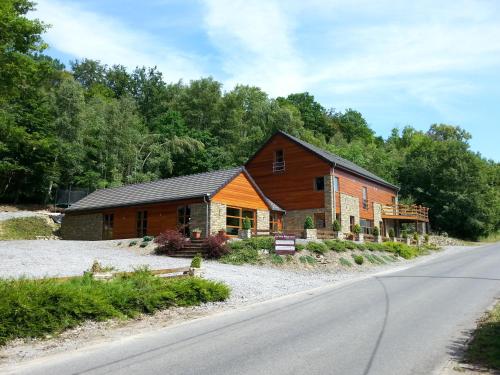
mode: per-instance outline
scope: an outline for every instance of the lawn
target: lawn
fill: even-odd
[[[36,216],[15,218],[2,221],[0,221],[0,240],[27,240],[36,239],[37,236],[52,236],[57,228],[49,223],[45,218]]]
[[[174,306],[192,306],[207,302],[222,301],[229,297],[230,289],[225,284],[195,277],[179,278],[161,278],[153,276],[148,270],[142,269],[128,275],[121,276],[107,282],[93,279],[90,274],[64,281],[52,279],[6,279],[0,280],[0,346],[15,338],[26,338],[43,337],[49,334],[56,334],[75,326],[87,320],[101,321],[113,318],[123,319],[132,318],[142,313],[149,313]]]
[[[485,317],[480,321],[466,352],[465,358],[467,362],[486,367],[490,369],[500,370],[500,302],[491,311],[487,313]]]

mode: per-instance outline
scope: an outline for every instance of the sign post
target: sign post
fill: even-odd
[[[275,253],[279,255],[285,255],[289,254],[291,255],[295,254],[295,250],[296,237],[294,236],[280,235],[275,235]]]

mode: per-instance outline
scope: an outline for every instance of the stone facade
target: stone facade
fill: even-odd
[[[102,240],[103,221],[103,217],[101,213],[97,213],[93,214],[66,214],[62,220],[61,229],[61,235],[64,240]]]
[[[203,203],[190,204],[191,215],[190,228],[192,230],[196,228],[201,229],[201,237],[206,237],[207,227],[207,204]]]
[[[266,210],[257,210],[256,217],[257,222],[256,223],[256,229],[260,231],[269,231],[270,225],[270,212]]]
[[[221,203],[211,201],[209,210],[210,214],[210,220],[209,225],[211,234],[215,234],[221,230],[226,230],[226,205]]]
[[[334,175],[328,175],[324,177],[324,184],[325,206],[325,229],[332,230],[333,221],[335,220],[334,184]]]
[[[355,197],[346,194],[340,193],[340,210],[341,214],[340,216],[341,228],[342,232],[346,233],[350,233],[350,216],[354,216],[355,220],[355,224],[360,224],[359,203],[359,199]]]
[[[379,203],[374,202],[373,205],[374,218],[373,216],[374,223],[374,227],[375,226],[379,228],[379,230],[381,230],[380,223],[382,220],[382,205]]]
[[[316,209],[294,210],[287,211],[283,218],[283,225],[285,230],[304,230],[304,223],[307,216],[314,218],[314,213],[324,213],[326,209],[322,208]]]

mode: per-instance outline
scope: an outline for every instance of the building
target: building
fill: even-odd
[[[95,191],[67,209],[61,227],[61,234],[64,239],[79,240],[91,240],[133,238],[148,235],[155,236],[167,229],[180,229],[186,236],[195,228],[202,230],[202,236],[224,230],[231,235],[236,235],[244,217],[249,217],[254,231],[269,231],[271,218],[274,212],[282,212],[281,208],[264,196],[244,167],[171,178],[153,182],[136,184]]]
[[[390,228],[394,228],[398,234],[401,222],[414,223],[420,232],[425,232],[428,221],[427,209],[423,207],[398,205],[398,187],[353,163],[283,132],[278,131],[264,144],[246,164],[246,168],[266,196],[286,211],[283,220],[284,231],[293,231],[302,229],[307,216],[312,216],[316,228],[332,229],[333,220],[337,219],[340,223],[343,232],[347,233],[352,232],[352,226],[359,223],[364,233],[370,234],[374,226],[380,227],[382,234],[387,235]]]
[[[339,220],[343,232],[350,233],[355,224],[360,224],[364,233],[370,234],[376,225],[385,236],[392,227],[399,234],[400,223],[413,223],[420,233],[427,231],[428,220],[427,207],[405,206],[398,204],[398,194],[399,188],[355,164],[283,132],[279,131],[268,140],[243,167],[178,177],[108,189],[97,190],[79,201],[66,210],[61,229],[63,239],[86,240],[132,238],[158,234],[167,229],[178,229],[188,236],[195,227],[202,231],[202,237],[222,230],[234,237],[242,227],[243,218],[250,217],[253,233],[286,232],[295,233],[302,230],[307,216],[312,216],[317,229],[331,230],[334,219]]]

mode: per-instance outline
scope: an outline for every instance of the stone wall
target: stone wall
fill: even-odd
[[[335,213],[334,194],[333,189],[334,191],[334,176],[330,175],[326,175],[328,176],[324,176],[324,184],[325,206],[325,229],[332,230],[333,221],[335,220]]]
[[[257,210],[256,217],[257,221],[256,225],[256,229],[262,231],[268,231],[270,226],[270,215],[269,211],[265,210]]]
[[[379,228],[379,230],[381,229],[380,224],[380,223],[382,220],[382,205],[379,203],[374,202],[373,205],[374,218],[373,216],[374,223],[374,227],[375,226]]]
[[[341,228],[342,232],[346,233],[350,233],[350,216],[354,216],[355,220],[355,224],[360,224],[359,205],[359,199],[355,197],[342,193],[340,193],[340,216]]]
[[[65,240],[102,240],[103,218],[101,213],[96,213],[94,214],[66,214],[62,220],[61,229],[61,237]]]
[[[190,204],[191,219],[190,224],[190,230],[197,228],[202,230],[201,236],[206,238],[207,224],[206,226],[207,220],[206,222],[207,216],[207,204],[203,203]]]
[[[287,211],[283,218],[283,224],[284,230],[304,230],[304,223],[307,216],[309,216],[314,219],[314,213],[324,213],[326,209],[322,208],[316,209],[294,210]]]
[[[226,229],[226,205],[221,203],[211,201],[210,204],[210,210],[209,208],[210,216],[210,226],[209,224],[211,234],[216,234],[218,231]]]

